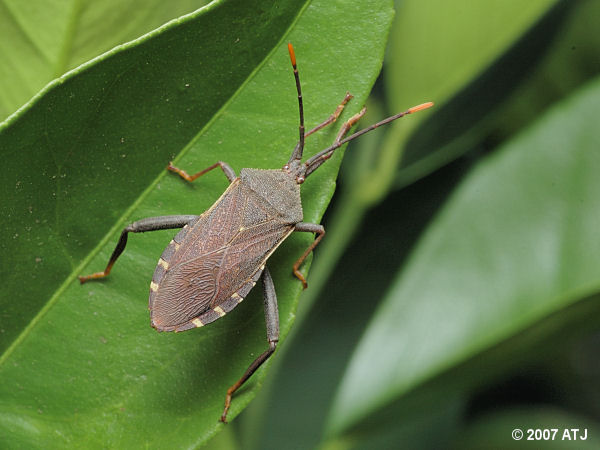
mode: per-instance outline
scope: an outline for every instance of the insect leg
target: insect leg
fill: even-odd
[[[185,171],[174,166],[170,162],[166,169],[176,173],[186,180],[192,182],[199,177],[212,170],[220,166],[227,178],[231,182],[237,177],[233,169],[226,163],[222,161],[218,161],[218,162],[205,169],[198,172],[192,175],[190,175]]]
[[[309,223],[300,222],[296,224],[294,231],[317,233],[317,237],[305,251],[302,255],[295,263],[293,266],[293,272],[298,279],[302,282],[304,289],[308,288],[307,287],[307,283],[305,278],[299,270],[300,265],[303,263],[306,258],[314,249],[321,241],[325,234],[325,230],[322,225]]]
[[[123,251],[126,245],[129,231],[134,233],[161,230],[166,229],[181,228],[198,217],[194,215],[176,215],[174,216],[162,216],[142,219],[131,224],[124,228],[117,244],[104,271],[78,277],[81,284],[93,279],[106,277],[110,272],[115,262]]]
[[[354,115],[347,121],[343,124],[335,139],[334,144],[339,144],[341,140],[348,132],[363,116],[366,112],[366,107],[363,107],[359,112]]]
[[[329,158],[334,151],[346,143],[351,141],[381,126],[389,123],[407,115],[427,109],[435,105],[431,102],[428,102],[412,107],[405,111],[386,118],[368,127],[358,131],[349,136],[344,138],[345,135],[349,130],[365,113],[365,108],[362,110],[343,125],[334,143],[329,147],[319,152],[307,160],[304,164],[306,168],[304,176],[305,178],[317,169],[325,160]]]
[[[345,106],[353,97],[349,92],[347,92],[342,102],[339,104],[334,113],[329,116],[329,118],[306,133],[305,138],[312,134],[333,123],[336,121],[343,110]]]
[[[363,108],[361,111],[354,115],[347,121],[343,124],[332,146],[334,148],[330,151],[321,155],[315,159],[312,158],[306,161],[306,165],[307,167],[305,176],[309,175],[328,159],[331,157],[335,149],[341,146],[341,141],[348,132],[360,119],[366,113],[366,108]]]
[[[224,410],[220,419],[222,422],[226,422],[226,418],[231,402],[232,396],[252,375],[274,352],[279,338],[279,321],[277,301],[274,284],[268,269],[265,267],[262,276],[265,316],[266,325],[269,348],[258,357],[252,363],[238,381],[228,389],[226,397]]]

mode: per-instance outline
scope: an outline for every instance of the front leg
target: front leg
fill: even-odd
[[[168,229],[181,228],[199,217],[194,215],[177,215],[173,216],[164,216],[142,219],[131,224],[124,228],[117,244],[104,271],[78,277],[81,284],[93,279],[106,277],[110,272],[115,262],[124,250],[127,242],[128,233],[132,232],[136,233]]]
[[[187,182],[192,182],[201,176],[217,167],[220,167],[228,179],[230,183],[237,177],[233,169],[226,163],[222,161],[218,161],[218,162],[212,165],[207,168],[196,173],[192,175],[190,175],[184,170],[176,167],[172,165],[171,161],[167,167],[167,170],[177,173],[180,177],[184,178]]]

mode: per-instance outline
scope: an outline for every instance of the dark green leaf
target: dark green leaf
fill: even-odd
[[[222,0],[113,51],[55,81],[0,129],[0,143],[5,173],[1,183],[2,251],[1,329],[3,354],[0,358],[0,435],[4,445],[47,447],[51,439],[55,446],[92,447],[187,447],[206,441],[217,429],[225,391],[266,346],[262,305],[258,290],[226,318],[206,328],[178,335],[155,333],[148,325],[147,301],[148,284],[158,257],[175,232],[166,231],[133,236],[108,279],[80,286],[75,276],[104,268],[122,227],[132,220],[156,215],[201,213],[228,186],[225,177],[216,171],[189,185],[163,169],[173,157],[179,166],[194,171],[223,159],[238,171],[241,167],[276,168],[285,164],[298,136],[296,95],[285,42],[292,41],[296,48],[309,127],[328,117],[349,89],[356,95],[344,117],[359,110],[380,69],[386,35],[392,14],[389,2],[263,1]],[[292,237],[273,258],[271,267],[280,300],[281,327],[284,336],[290,328],[301,287],[291,274],[291,265],[311,240],[310,236]],[[341,157],[339,153],[303,185],[304,221],[319,221],[334,188],[334,177]],[[234,399],[230,419],[250,401],[263,370]],[[308,155],[330,144],[337,130],[332,128],[308,140]]]
[[[505,340],[549,316],[567,308],[600,290],[600,242],[597,238],[597,226],[600,221],[600,184],[597,174],[600,169],[600,156],[597,150],[600,138],[595,121],[600,103],[600,80],[596,81],[559,105],[536,124],[478,166],[461,185],[429,228],[377,311],[353,357],[339,391],[331,416],[331,431],[336,432],[359,420],[433,376]],[[370,389],[361,389],[368,383]]]

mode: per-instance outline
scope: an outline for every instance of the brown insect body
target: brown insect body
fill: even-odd
[[[242,169],[240,176],[234,180],[215,204],[195,221],[185,226],[165,249],[157,266],[152,280],[149,301],[152,326],[159,331],[182,331],[204,325],[220,318],[240,303],[261,276],[266,261],[274,251],[292,232],[296,223],[302,222],[302,210],[299,185],[291,174],[278,170]]]
[[[380,126],[433,105],[429,102],[411,108],[345,137],[365,112],[364,108],[344,122],[333,144],[302,162],[305,138],[319,130],[335,122],[352,96],[348,92],[332,116],[309,131],[305,132],[301,89],[293,46],[288,44],[297,89],[300,118],[299,139],[288,161],[280,170],[242,169],[239,178],[226,162],[220,161],[192,176],[171,164],[166,168],[190,182],[220,166],[231,185],[203,215],[182,215],[153,217],[138,220],[125,227],[104,271],[78,277],[81,283],[108,276],[114,264],[126,247],[128,234],[168,229],[181,229],[161,255],[150,284],[149,306],[152,326],[159,331],[182,331],[203,326],[220,318],[237,306],[260,279],[262,281],[268,348],[253,361],[238,381],[227,390],[221,421],[226,422],[232,396],[275,351],[279,338],[279,324],[277,300],[274,283],[265,261],[293,231],[314,233],[316,238],[293,265],[293,273],[307,288],[306,280],[298,268],[326,234],[322,225],[304,222],[299,186],[342,145]]]

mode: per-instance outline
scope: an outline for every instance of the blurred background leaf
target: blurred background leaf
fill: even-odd
[[[600,240],[595,239],[600,218],[600,155],[597,151],[600,135],[593,126],[600,103],[600,79],[559,104],[526,131],[480,162],[460,184],[434,219],[390,287],[354,353],[340,386],[331,412],[332,430],[336,432],[365,418],[416,386],[444,371],[551,318],[564,321],[567,314],[558,314],[600,291]],[[589,314],[587,318],[597,324],[600,314]],[[570,329],[555,330],[567,335]]]
[[[553,440],[548,439],[543,442],[544,449],[561,449],[568,448],[568,440],[575,441],[572,446],[582,450],[599,448],[600,442],[600,431],[597,422],[590,421],[587,417],[574,414],[550,407],[539,406],[537,407],[525,407],[512,410],[494,412],[475,421],[470,425],[465,434],[457,439],[456,448],[477,448],[481,446],[481,442],[492,441],[496,446],[506,449],[519,449],[531,447],[532,442],[515,441],[507,430],[512,430],[517,422],[525,430],[546,430],[550,432],[553,429],[557,430]],[[526,432],[525,439],[532,434]]]
[[[168,2],[140,0],[104,1],[100,2],[67,0],[50,2],[36,0],[24,2],[16,0],[5,0],[0,7],[0,121],[15,111],[51,80],[116,46],[136,38],[170,20],[192,11],[206,4],[208,0],[176,0]]]

